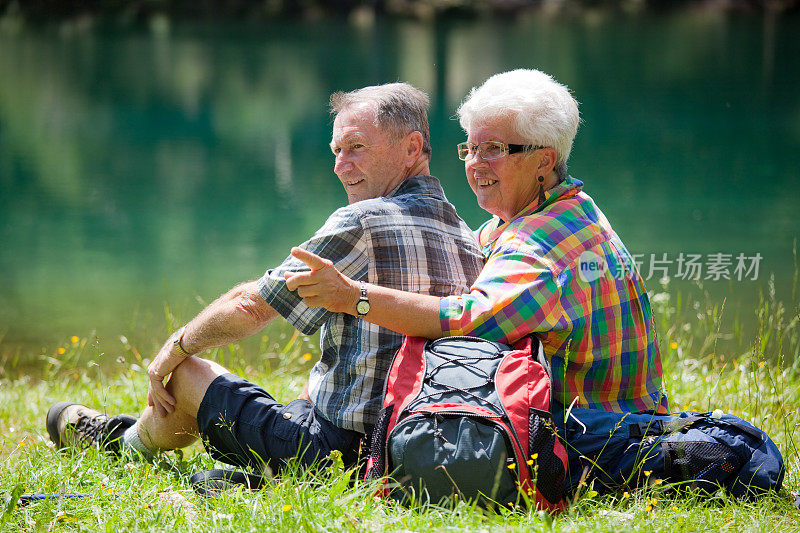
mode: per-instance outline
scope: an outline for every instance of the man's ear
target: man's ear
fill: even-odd
[[[409,167],[416,165],[422,153],[424,141],[422,134],[418,131],[412,131],[404,138],[404,148],[406,160],[406,165]]]

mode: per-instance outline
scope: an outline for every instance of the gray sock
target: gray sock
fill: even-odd
[[[148,448],[142,441],[139,436],[138,429],[139,425],[138,421],[128,428],[125,432],[122,438],[122,448],[123,452],[130,451],[135,451],[145,459],[150,460],[154,458],[156,454],[156,452]]]

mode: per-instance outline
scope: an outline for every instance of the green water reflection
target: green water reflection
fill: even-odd
[[[800,160],[800,21],[796,18],[738,18],[701,11],[622,18],[598,14],[562,19],[386,21],[362,29],[341,22],[276,22],[268,27],[178,25],[165,32],[112,28],[73,33],[52,29],[0,33],[0,333],[5,333],[0,350],[7,352],[23,347],[50,350],[69,335],[129,336],[153,344],[165,330],[164,301],[186,318],[237,281],[256,277],[283,258],[291,245],[310,235],[345,198],[331,169],[327,99],[332,91],[401,79],[412,82],[432,94],[433,169],[464,218],[474,227],[486,218],[467,187],[453,146],[464,138],[452,115],[465,92],[494,72],[522,66],[541,68],[570,86],[581,103],[583,120],[570,163],[570,173],[583,180],[634,254],[721,253],[762,255],[758,282],[706,282],[704,286],[741,309],[751,306],[772,272],[779,292],[790,291],[793,268],[792,245],[798,232],[797,182]]]

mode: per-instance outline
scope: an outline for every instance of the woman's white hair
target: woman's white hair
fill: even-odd
[[[528,144],[554,147],[557,153],[556,172],[561,180],[566,177],[567,169],[566,165],[580,121],[578,104],[567,87],[557,82],[545,72],[529,69],[519,69],[492,76],[479,87],[474,86],[457,111],[461,127],[468,133],[471,127],[493,122],[502,118],[510,118],[515,132]]]

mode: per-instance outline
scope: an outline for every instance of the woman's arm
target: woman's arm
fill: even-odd
[[[406,335],[430,338],[438,338],[443,336],[440,319],[439,298],[435,296],[423,295],[379,286],[371,284],[365,284],[370,304],[370,311],[362,318],[367,321]],[[286,273],[287,288],[297,291],[310,307],[322,307],[330,311],[357,315],[356,306],[360,297],[360,283],[340,273],[330,261],[305,250],[295,247],[291,252],[293,256],[307,264],[311,268],[310,272]]]

